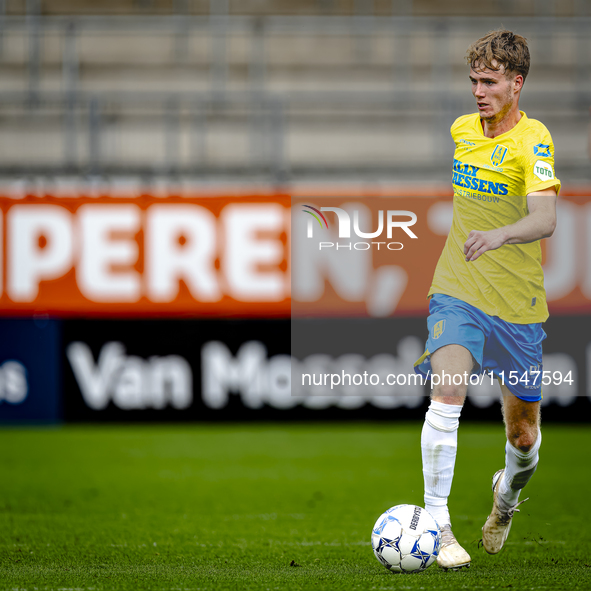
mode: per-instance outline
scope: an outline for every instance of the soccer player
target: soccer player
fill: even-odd
[[[450,129],[456,146],[453,165],[453,222],[430,288],[429,334],[424,355],[415,363],[415,371],[425,375],[431,371],[433,390],[421,437],[426,507],[442,527],[442,547],[437,561],[441,568],[456,569],[470,565],[471,558],[452,533],[447,501],[451,490],[457,446],[457,429],[470,375],[493,371],[501,385],[504,421],[506,426],[505,467],[493,475],[493,508],[481,531],[486,552],[498,554],[506,540],[521,491],[536,470],[541,439],[540,418],[543,323],[548,317],[541,260],[540,239],[551,236],[556,224],[556,198],[561,185],[554,172],[554,150],[551,137],[545,126],[519,110],[519,99],[531,64],[526,39],[505,29],[489,33],[468,48],[469,77],[478,112],[458,118]]]

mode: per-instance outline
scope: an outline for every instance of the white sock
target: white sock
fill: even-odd
[[[451,525],[447,502],[451,490],[457,447],[457,432],[462,405],[449,405],[432,401],[426,415],[421,437],[421,441],[424,481],[425,491],[424,500],[426,509],[435,519],[441,528],[447,524]]]
[[[499,498],[502,509],[508,509],[517,504],[520,492],[525,486],[535,472],[539,460],[539,456],[538,452],[541,444],[541,432],[538,430],[538,436],[530,451],[526,453],[522,452],[514,447],[507,440],[505,449],[506,451],[506,462],[505,471],[502,479],[499,485]]]

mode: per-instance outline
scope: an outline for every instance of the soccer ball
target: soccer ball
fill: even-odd
[[[379,517],[372,531],[371,541],[374,554],[383,566],[392,571],[409,573],[422,571],[432,564],[436,559],[440,550],[441,534],[438,524],[428,511],[420,507],[412,505],[398,505],[391,508]]]

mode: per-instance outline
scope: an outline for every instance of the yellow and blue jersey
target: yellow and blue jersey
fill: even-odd
[[[490,316],[497,316],[508,322],[523,324],[543,322],[548,316],[542,266],[540,241],[523,244],[505,245],[496,250],[488,251],[474,262],[466,262],[463,247],[471,230],[487,231],[515,223],[528,214],[527,194],[553,187],[559,192],[561,185],[554,172],[554,148],[550,134],[544,125],[521,112],[521,119],[511,130],[494,138],[484,136],[479,114],[471,114],[458,118],[450,130],[456,146],[453,165],[452,180],[454,193],[452,226],[435,272],[429,295],[439,293],[460,299],[478,308]]]

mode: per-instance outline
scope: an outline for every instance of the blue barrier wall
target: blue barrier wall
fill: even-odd
[[[0,319],[0,422],[6,423],[23,422],[58,422],[62,417],[61,358],[61,325],[60,321],[43,318],[41,319]]]

